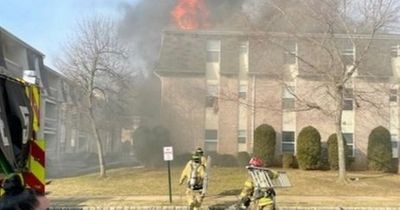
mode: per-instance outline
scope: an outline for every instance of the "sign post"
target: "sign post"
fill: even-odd
[[[163,151],[164,161],[167,161],[168,169],[168,175],[169,191],[169,200],[171,204],[172,202],[171,180],[170,163],[173,159],[173,147],[171,146],[167,146],[169,147],[163,147]]]

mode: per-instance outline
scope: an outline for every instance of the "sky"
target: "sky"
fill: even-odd
[[[124,13],[123,6],[127,4],[132,5],[141,0],[1,0],[0,15],[0,26],[16,36],[45,55],[44,63],[54,69],[54,62],[59,53],[62,48],[63,43],[71,36],[71,32],[76,25],[81,19],[96,15],[109,15],[117,20],[123,17]]]

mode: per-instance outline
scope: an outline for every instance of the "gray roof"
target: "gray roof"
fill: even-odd
[[[254,74],[275,74],[281,71],[286,62],[288,51],[294,50],[294,43],[297,43],[300,60],[299,65],[300,74],[306,75],[311,73],[310,66],[317,66],[323,69],[333,62],[329,59],[330,53],[315,44],[320,36],[323,40],[323,34],[303,34],[303,37],[289,35],[282,33],[250,33],[238,31],[192,31],[170,30],[164,32],[163,37],[159,60],[156,70],[157,73],[190,73],[205,74],[206,67],[207,45],[207,40],[221,40],[221,53],[220,74],[237,74],[239,71],[239,63],[240,43],[243,41],[249,41],[249,73]],[[391,47],[400,44],[400,35],[377,35],[374,39],[363,59],[358,70],[359,75],[392,76],[391,57]],[[332,49],[333,44],[339,48],[338,52],[345,49],[352,48],[346,34],[338,34],[335,39],[323,44]],[[356,34],[352,35],[354,39],[356,50],[356,56],[363,54],[366,44],[370,39],[369,35]],[[304,37],[313,37],[313,39],[308,39]],[[342,65],[338,63],[335,65]]]
[[[43,57],[44,57],[44,54],[30,45],[20,39],[2,27],[0,25],[0,33],[3,34],[8,37],[14,40],[25,47],[26,48],[27,48],[33,51]]]

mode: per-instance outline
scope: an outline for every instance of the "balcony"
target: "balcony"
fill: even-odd
[[[9,75],[15,77],[22,78],[22,74],[23,70],[22,66],[13,61],[9,59],[5,58],[6,65],[7,69],[7,73],[11,74]]]

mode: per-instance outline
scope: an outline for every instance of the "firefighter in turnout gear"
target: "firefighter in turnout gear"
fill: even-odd
[[[276,194],[273,188],[271,187],[267,189],[257,189],[256,185],[250,175],[245,182],[242,190],[240,196],[240,202],[238,206],[242,209],[265,210],[271,210],[275,209],[274,206],[274,198]],[[249,162],[248,168],[255,167],[263,167],[263,161],[259,158],[253,156]],[[269,170],[267,175],[273,179],[277,178],[278,175],[279,174],[271,170]]]
[[[203,181],[206,173],[204,164],[202,164],[201,160],[201,156],[195,153],[194,153],[190,161],[186,165],[182,172],[179,183],[181,185],[186,182],[187,189],[186,190],[187,201],[189,206],[191,210],[196,210],[200,209],[201,204],[204,197],[203,188]]]

